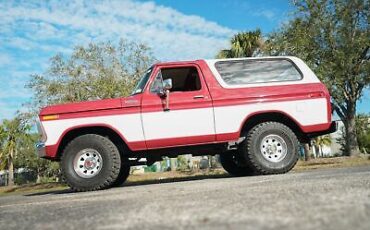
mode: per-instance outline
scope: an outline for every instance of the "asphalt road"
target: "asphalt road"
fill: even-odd
[[[347,229],[370,229],[370,166],[354,168],[319,170],[281,175],[245,177],[241,178],[225,178],[194,180],[183,182],[178,182],[142,185],[135,185],[94,192],[78,193],[65,192],[61,193],[35,194],[28,196],[10,196],[0,197],[0,229],[137,229],[287,229]]]

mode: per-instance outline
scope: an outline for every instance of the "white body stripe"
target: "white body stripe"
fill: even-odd
[[[319,83],[320,81],[311,69],[300,59],[296,57],[292,57],[288,56],[283,57],[279,56],[280,57],[261,57],[245,58],[223,59],[210,59],[205,61],[212,72],[216,79],[222,87],[227,88],[237,88],[256,87],[265,86],[263,87],[273,86],[277,86],[282,85],[282,82],[274,82],[257,83],[241,85],[229,85],[224,81],[215,67],[215,63],[219,61],[245,60],[262,59],[268,58],[271,59],[278,59],[285,58],[290,60],[294,62],[303,74],[303,79],[295,81],[287,81],[283,82],[285,86],[286,85],[302,84],[309,83]]]
[[[145,136],[147,140],[180,137],[193,136],[208,135],[215,134],[213,107],[197,109],[177,110],[164,112],[142,113],[143,120],[143,124]]]
[[[139,113],[136,114],[118,115],[90,117],[67,119],[47,121],[42,122],[44,129],[47,135],[46,145],[52,145],[57,144],[58,140],[62,135],[64,131],[75,126],[83,125],[104,124],[111,126],[120,132],[124,138],[128,141],[140,141],[144,140],[144,137],[141,122],[141,118]]]
[[[277,111],[281,111],[287,114],[304,126],[312,125],[317,124],[327,123],[327,112],[326,99],[323,98],[319,99],[303,100],[282,102],[264,103],[257,103],[245,105],[232,106],[220,107],[215,107],[216,133],[220,134],[223,133],[232,133],[237,131],[240,129],[243,122],[246,117],[256,112],[269,111],[273,110]]]
[[[142,113],[142,119],[140,113],[135,114],[104,116],[83,118],[77,118],[61,120],[45,121],[41,122],[47,135],[46,145],[55,145],[63,133],[68,129],[78,125],[101,124],[106,124],[113,127],[120,132],[125,139],[129,142],[169,138],[206,135],[229,133],[237,132],[245,118],[249,115],[256,112],[270,110],[282,111],[289,115],[304,126],[327,123],[327,107],[325,97],[319,99],[315,99],[281,102],[261,103],[257,103],[245,105],[229,106],[210,108],[206,108],[182,110],[178,110],[166,112],[158,112]],[[142,129],[142,120],[144,124],[144,133]]]

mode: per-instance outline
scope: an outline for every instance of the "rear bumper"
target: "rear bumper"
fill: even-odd
[[[308,136],[309,138],[313,138],[315,137],[324,135],[332,133],[337,131],[338,127],[338,125],[336,121],[333,121],[328,129],[316,132],[309,133]]]

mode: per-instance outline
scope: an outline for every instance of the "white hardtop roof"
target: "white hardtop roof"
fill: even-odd
[[[260,56],[256,57],[248,57],[236,58],[232,58],[214,59],[204,59],[204,61],[209,62],[226,61],[230,61],[245,60],[262,59],[289,59],[293,60],[296,59],[300,60],[300,59],[294,56]]]

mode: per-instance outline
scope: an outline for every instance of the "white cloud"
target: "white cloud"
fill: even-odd
[[[12,57],[11,59],[10,55],[3,53],[0,52],[0,67],[5,66],[11,63],[12,61]]]
[[[276,18],[277,14],[274,10],[266,9],[259,9],[261,10],[257,10],[252,14],[259,17],[263,17],[271,21],[272,20],[274,20]]]
[[[185,59],[213,57],[219,49],[224,48],[227,44],[227,40],[235,31],[204,19],[198,16],[190,15],[185,15],[171,8],[157,5],[153,2],[138,2],[127,0],[121,1],[88,2],[84,1],[66,1],[46,3],[29,3],[25,5],[15,3],[0,7],[0,18],[13,18],[12,24],[19,24],[27,27],[25,32],[28,38],[34,42],[50,39],[65,39],[73,44],[78,44],[92,40],[115,40],[119,37],[124,37],[129,39],[147,43],[154,49],[154,53],[162,59]],[[22,38],[11,42],[25,49],[34,47],[32,42],[26,43]],[[164,44],[168,50],[161,49]],[[86,37],[82,42],[79,37]]]
[[[260,16],[261,15],[271,20],[272,19],[276,16],[276,13],[274,11],[270,10],[263,10],[260,12]]]
[[[4,39],[7,45],[13,48],[18,49],[24,50],[27,51],[33,49],[34,49],[37,47],[37,43],[36,43],[25,38],[19,37],[12,37],[14,38],[9,38],[7,41]]]
[[[227,8],[237,8],[239,13],[240,12],[244,12],[251,15],[255,17],[262,18],[262,20],[267,19],[268,21],[272,21],[276,20],[280,21],[282,16],[283,12],[276,8],[272,8],[271,3],[269,6],[269,1],[260,1],[258,4],[249,2],[251,1],[239,0],[228,0],[223,2],[224,7]]]
[[[14,99],[20,99],[22,100],[29,99],[30,95],[30,91],[24,87],[25,81],[26,83],[29,78],[31,72],[25,71],[13,71],[10,76],[9,74],[8,76],[4,75],[0,76],[1,81],[0,94],[0,102],[6,103],[10,101],[14,101]]]
[[[186,15],[171,8],[159,5],[151,1],[146,2],[130,0],[96,1],[35,1],[5,1],[0,3],[0,102],[3,108],[0,112],[0,119],[18,108],[14,107],[14,101],[19,101],[19,106],[30,97],[29,92],[22,87],[28,80],[28,73],[40,73],[44,71],[48,59],[58,52],[69,54],[74,46],[86,44],[91,41],[110,41],[114,42],[121,38],[145,43],[153,48],[154,55],[160,60],[176,60],[210,58],[214,57],[218,50],[228,47],[228,40],[236,31],[195,15]],[[12,105],[6,106],[8,100],[12,101]]]
[[[18,108],[19,108],[18,105],[13,105],[13,106],[9,103],[1,102],[0,100],[0,121],[1,123],[2,119],[9,119],[14,116]]]

